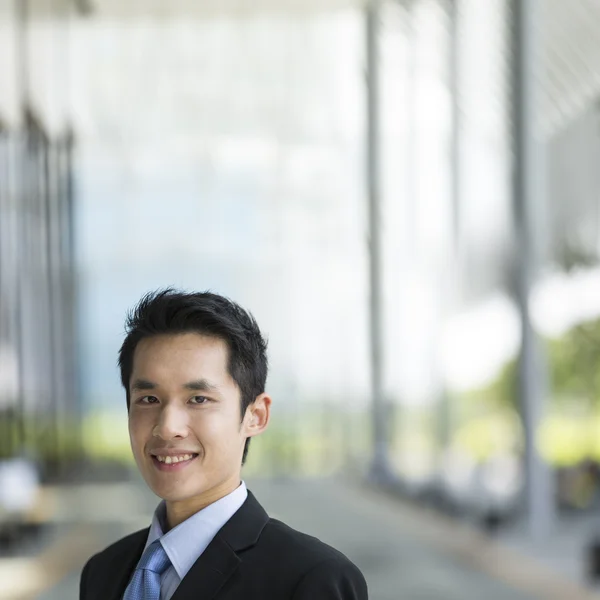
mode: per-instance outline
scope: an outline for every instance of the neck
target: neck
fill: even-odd
[[[168,529],[164,533],[172,529],[198,512],[229,494],[238,488],[241,484],[239,477],[235,479],[225,482],[199,495],[179,501],[165,501],[166,509],[166,517]]]

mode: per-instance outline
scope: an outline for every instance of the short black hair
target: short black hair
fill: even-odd
[[[221,339],[226,343],[228,350],[228,372],[239,387],[242,420],[248,406],[265,390],[268,369],[267,344],[253,315],[228,298],[211,292],[182,292],[171,287],[147,293],[127,315],[125,326],[126,336],[120,349],[118,360],[122,384],[125,389],[128,411],[130,406],[129,385],[133,367],[133,358],[136,347],[142,339],[163,334],[197,333]],[[247,437],[243,453],[242,464],[246,461],[250,441]]]

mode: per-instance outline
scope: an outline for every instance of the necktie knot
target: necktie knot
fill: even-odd
[[[151,571],[160,575],[168,568],[170,561],[162,545],[159,540],[155,540],[144,552],[136,568]]]
[[[171,563],[160,541],[156,540],[144,552],[135,570],[132,578],[124,594],[124,600],[160,600],[161,576],[167,569]]]

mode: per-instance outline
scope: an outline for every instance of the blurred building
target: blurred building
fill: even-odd
[[[110,414],[100,427],[102,443],[127,449],[123,399],[115,363],[125,311],[148,289],[169,285],[223,292],[251,308],[268,335],[279,426],[295,440],[310,440],[299,454],[313,452],[312,468],[321,468],[326,455],[329,467],[366,460],[369,453],[368,260],[366,184],[365,3],[337,0],[268,2],[146,2],[107,0],[32,0],[1,5],[0,120],[2,124],[1,317],[2,389],[10,415],[52,406],[51,415]],[[474,435],[464,426],[487,411],[481,402],[460,409],[459,399],[490,384],[519,350],[520,336],[514,281],[516,263],[511,181],[513,155],[511,65],[514,41],[508,0],[406,0],[382,3],[379,41],[383,266],[384,374],[393,469],[420,482],[439,470],[440,448],[468,438],[469,464],[491,460],[487,433]],[[598,96],[600,92],[598,6],[591,0],[539,2],[543,75],[537,80],[539,103],[535,126],[546,157],[543,203],[535,207],[537,274],[534,319],[542,333],[556,332],[556,278],[566,291],[574,268],[593,270],[598,254]],[[500,453],[518,451],[519,422],[509,410],[497,427]],[[570,325],[593,316],[570,291],[562,294]],[[58,442],[67,419],[55,418],[43,431]],[[446,398],[453,408],[440,429],[436,424]],[[81,392],[75,400],[74,347]],[[86,444],[97,429],[83,429]]]
[[[0,96],[0,457],[0,530],[12,513],[23,519],[36,501],[34,481],[40,478],[47,480],[63,475],[68,465],[80,457],[80,420],[79,401],[76,395],[75,334],[75,295],[73,229],[73,135],[67,127],[51,128],[31,100],[35,95],[29,86],[26,13],[17,11],[24,5],[14,4],[12,13],[3,2],[1,19],[2,92]]]

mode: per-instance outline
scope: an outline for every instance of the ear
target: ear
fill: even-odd
[[[247,407],[243,423],[244,433],[246,437],[253,437],[262,433],[267,428],[270,418],[270,413],[271,399],[268,394],[264,393],[256,397],[253,403]]]

